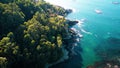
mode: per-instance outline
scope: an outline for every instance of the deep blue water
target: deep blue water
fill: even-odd
[[[81,23],[80,23],[75,26],[74,27],[81,32],[82,35],[83,33],[83,37],[80,42],[81,44],[80,46],[82,47],[83,51],[81,54],[83,59],[83,63],[84,67],[91,64],[95,63],[95,62],[104,59],[100,57],[105,57],[112,58],[116,56],[118,56],[120,57],[120,25],[120,4],[114,4],[111,2],[116,1],[120,2],[120,0],[47,0],[54,4],[56,4],[62,6],[66,8],[71,8],[75,11],[67,16],[68,19],[77,20],[85,19],[85,21]],[[98,10],[102,11],[102,14],[97,14],[95,11],[95,9],[100,9]]]

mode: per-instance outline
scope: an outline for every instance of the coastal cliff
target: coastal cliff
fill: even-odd
[[[66,65],[64,65],[65,62],[69,63],[68,64],[75,61],[80,59],[80,64],[82,60],[80,52],[82,51],[81,47],[76,45],[81,44],[79,43],[82,36],[83,35],[80,35],[78,31],[74,28],[71,27],[75,25],[79,22],[77,21],[73,21],[67,20],[65,24],[69,26],[64,28],[66,28],[65,31],[67,32],[64,38],[63,39],[63,43],[62,48],[63,56],[57,61],[53,63],[49,64],[46,65],[46,68],[50,68],[48,67],[53,68],[59,68],[57,67],[61,68],[61,66],[64,66],[62,68],[66,68]],[[59,66],[56,66],[60,64],[63,64]],[[83,65],[78,66],[80,67]],[[71,62],[68,61],[69,59],[70,61]],[[77,65],[73,66],[76,67],[76,66]],[[70,66],[69,68],[71,68]]]
[[[55,6],[45,2],[46,1],[40,0],[36,2],[35,0],[17,0],[5,1],[1,0],[0,3],[0,27],[0,67],[3,68],[43,68],[48,64],[50,64],[50,67],[53,62],[53,64],[60,63],[58,62],[60,59],[60,62],[66,60],[74,54],[74,47],[76,44],[78,35],[71,26],[75,25],[75,24],[79,22],[75,21],[72,21],[64,19],[66,18],[64,17],[73,11],[70,9],[65,9],[59,6]]]

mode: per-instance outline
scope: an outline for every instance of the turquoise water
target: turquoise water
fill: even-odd
[[[83,37],[80,42],[81,42],[81,47],[83,48],[83,52],[81,54],[83,59],[83,63],[84,67],[91,64],[95,63],[95,62],[103,59],[102,56],[106,55],[106,57],[112,56],[111,57],[111,58],[114,57],[114,54],[118,55],[120,54],[120,8],[120,4],[112,4],[113,1],[119,1],[120,3],[120,0],[47,0],[45,1],[49,1],[54,4],[62,6],[66,8],[71,8],[75,11],[74,12],[68,15],[67,18],[75,20],[77,19],[78,20],[85,19],[85,21],[81,23],[80,23],[75,26],[74,27],[81,32],[82,35],[83,33]],[[98,9],[102,11],[102,14],[98,14],[93,10]],[[119,52],[116,52],[114,53],[115,49],[116,51],[118,50]],[[98,54],[102,54],[103,55],[98,55]],[[82,25],[79,25],[80,24]]]

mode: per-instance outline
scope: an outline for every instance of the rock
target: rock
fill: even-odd
[[[68,59],[69,59],[68,53],[69,53],[63,46],[62,48],[63,56],[57,61],[53,63],[49,64],[47,64],[46,63],[45,68],[48,68],[52,66],[63,62],[67,60]]]
[[[78,22],[79,24],[79,21],[75,21],[67,20],[68,25],[71,27],[77,24]]]
[[[68,14],[73,12],[73,10],[71,9],[66,9],[66,13]]]
[[[87,66],[87,68],[91,68],[91,66],[95,68],[120,68],[120,63],[118,62],[116,61],[118,60],[113,60],[109,59],[105,61],[104,60],[98,61],[96,65],[96,62],[92,65]]]
[[[65,37],[63,39],[63,45],[64,45],[62,49],[64,50],[62,50],[63,52],[63,57],[59,60],[57,62],[50,64],[45,65],[48,66],[46,68],[48,67],[53,68],[54,68],[54,65],[55,67],[56,68],[57,67],[57,68],[60,66],[56,66],[57,65],[61,65],[61,66],[65,64],[66,62],[69,63],[74,62],[72,61],[76,62],[76,60],[81,59],[81,55],[79,49],[75,49],[78,48],[77,45],[79,41],[81,36],[80,36],[78,31],[74,28],[69,28],[77,24],[79,21],[75,21],[67,20],[66,24],[67,23],[68,24],[68,28],[65,28],[66,32],[65,36],[64,34]],[[66,13],[70,13],[73,11],[69,9],[70,10],[65,10],[68,12]],[[59,67],[61,68],[72,68],[70,67],[66,67],[66,64],[64,67]],[[72,62],[67,62],[70,61]],[[72,59],[74,60],[71,60]],[[76,67],[76,64],[75,65]]]
[[[114,68],[119,68],[119,66],[118,65],[114,65]]]
[[[120,44],[120,38],[113,37],[109,37],[107,41],[112,44]]]

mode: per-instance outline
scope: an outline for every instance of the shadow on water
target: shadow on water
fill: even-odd
[[[72,58],[71,56],[68,60],[65,60],[65,61],[58,64],[54,65],[48,68],[82,68],[82,62],[83,60],[81,56],[82,49],[81,46],[75,46],[74,49],[75,54],[73,56],[72,54]]]
[[[96,49],[97,54],[101,56],[106,56],[107,58],[111,57],[110,58],[115,56],[116,55],[120,55],[120,38],[114,37],[109,37],[107,38],[102,41],[101,42]],[[103,44],[104,42],[104,46]]]
[[[109,65],[113,68],[120,68],[120,38],[116,37],[110,37],[112,36],[108,37],[102,40],[96,48],[95,50],[97,55],[102,58],[101,59],[101,60],[94,64],[94,67],[96,68],[97,65],[97,68],[111,68],[107,66],[109,66]]]

